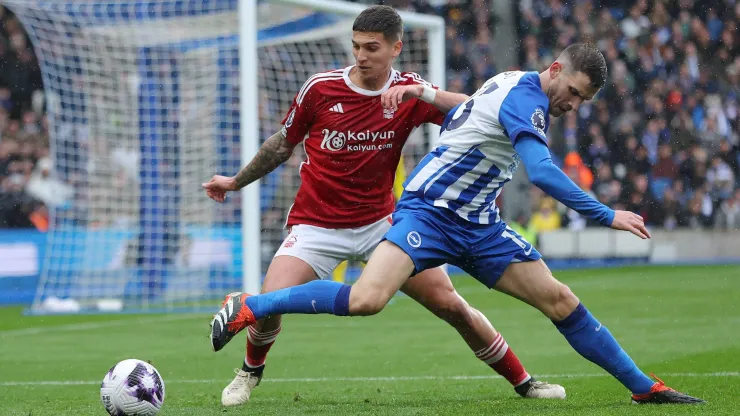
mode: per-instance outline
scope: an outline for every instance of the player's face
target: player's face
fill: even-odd
[[[401,53],[402,43],[400,40],[396,41],[391,41],[385,38],[384,33],[368,32],[360,32],[354,31],[352,41],[353,49],[353,54],[356,60],[356,68],[361,79],[369,81],[373,81],[381,78],[384,83],[393,61]]]
[[[549,95],[550,103],[549,114],[555,117],[558,117],[569,111],[576,111],[582,103],[591,99],[598,93],[599,89],[592,86],[589,77],[582,72],[565,70],[557,61],[551,68],[551,79]]]

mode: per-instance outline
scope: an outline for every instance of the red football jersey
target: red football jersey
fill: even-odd
[[[283,124],[283,133],[289,142],[297,144],[303,140],[307,158],[300,168],[301,183],[294,204],[289,213],[286,225],[305,224],[328,228],[354,228],[373,223],[391,214],[394,210],[393,181],[403,146],[413,129],[427,122],[441,124],[445,115],[431,104],[415,99],[402,103],[396,111],[383,109],[379,95],[394,85],[429,84],[415,73],[402,73],[393,69],[389,79],[380,91],[365,90],[352,83],[349,77],[351,67],[317,74],[307,80],[296,96]]]

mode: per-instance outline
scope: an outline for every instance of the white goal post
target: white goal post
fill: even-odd
[[[213,300],[235,289],[257,293],[267,265],[286,233],[281,226],[300,182],[297,167],[304,156],[301,149],[282,167],[220,205],[207,200],[199,185],[213,174],[233,175],[256,154],[262,141],[275,132],[300,86],[311,74],[352,64],[351,41],[352,20],[368,5],[331,0],[0,0],[17,16],[29,34],[42,69],[50,131],[51,154],[56,174],[76,191],[67,202],[51,209],[51,228],[41,264],[41,275],[31,313],[70,311],[159,311],[213,309]],[[445,85],[445,39],[443,18],[400,11],[405,23],[404,50],[394,65],[397,69],[416,72],[444,89]],[[438,127],[431,125],[415,132],[403,152],[408,171],[436,142]]]

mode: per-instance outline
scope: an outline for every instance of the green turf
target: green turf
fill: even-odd
[[[151,360],[164,377],[168,393],[161,415],[348,415],[355,414],[420,415],[685,415],[689,414],[740,415],[740,267],[627,268],[558,273],[598,318],[603,321],[642,368],[663,377],[669,385],[709,400],[705,406],[681,407],[631,406],[625,389],[594,366],[579,357],[546,319],[527,306],[498,293],[488,291],[468,277],[454,280],[461,294],[490,318],[531,372],[566,386],[568,400],[543,402],[519,399],[504,380],[488,378],[494,374],[474,357],[454,331],[407,298],[400,297],[378,316],[366,318],[340,318],[328,316],[292,316],[285,319],[284,329],[268,361],[267,377],[246,407],[223,409],[219,402],[221,390],[232,378],[231,370],[241,362],[244,342],[241,336],[219,354],[209,351],[207,315],[81,316],[25,317],[19,308],[0,309],[0,415],[105,415],[99,397],[99,382],[110,366],[127,357]],[[41,384],[45,382],[81,382],[77,384]]]

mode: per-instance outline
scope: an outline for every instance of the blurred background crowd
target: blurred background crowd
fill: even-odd
[[[517,68],[497,65],[494,44],[498,19],[493,12],[492,0],[395,0],[383,2],[401,9],[441,15],[446,21],[448,90],[471,93],[496,72],[513,69],[542,71],[570,42],[592,40],[605,54],[609,68],[609,82],[594,101],[584,104],[578,111],[553,121],[548,135],[553,158],[579,186],[610,207],[638,212],[653,226],[669,229],[678,227],[740,229],[740,155],[738,133],[740,114],[740,0],[521,0],[515,10],[519,57]],[[71,190],[56,178],[49,154],[48,126],[44,112],[40,69],[28,38],[17,19],[0,6],[0,228],[33,227],[44,230],[48,227],[46,207],[62,205]],[[566,227],[575,230],[594,225],[531,187],[531,209],[518,214],[514,225],[529,235]],[[299,156],[290,163],[300,164]]]
[[[551,149],[563,168],[576,183],[608,206],[640,213],[650,225],[671,229],[678,227],[740,229],[740,153],[738,146],[740,87],[740,3],[733,0],[681,0],[595,1],[525,0],[519,3],[519,35],[522,40],[520,62],[523,70],[538,70],[546,66],[566,46],[575,40],[590,39],[603,51],[609,67],[609,81],[596,100],[553,123],[549,132]],[[575,229],[590,225],[578,215],[544,197],[534,197],[534,215],[525,223],[535,232],[564,227]]]
[[[48,227],[47,206],[55,205],[52,179],[53,175],[52,161],[49,157],[49,141],[47,120],[44,112],[41,71],[28,37],[18,19],[0,5],[0,228],[37,228],[44,231]]]

